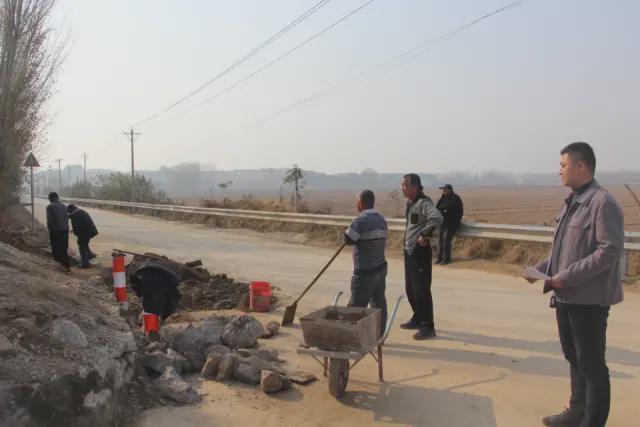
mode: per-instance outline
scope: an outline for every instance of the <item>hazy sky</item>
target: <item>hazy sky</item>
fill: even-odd
[[[640,149],[640,0],[530,0],[477,25],[410,62],[356,84],[350,85],[254,127],[247,125],[406,50],[449,31],[510,2],[506,0],[378,0],[274,66],[208,104],[180,117],[170,118],[242,78],[362,4],[366,0],[333,0],[304,22],[237,69],[169,113],[136,129],[143,133],[136,142],[136,166],[144,170],[186,161],[199,161],[221,169],[279,167],[299,163],[303,168],[329,172],[359,171],[368,167],[381,171],[471,171],[548,172],[557,170],[559,148],[576,139],[593,143],[601,170],[639,169]],[[214,76],[312,6],[318,0],[68,0],[60,2],[56,20],[72,33],[68,56],[50,106],[54,121],[49,133],[49,158],[62,157],[63,164],[79,164],[87,151],[89,168],[129,169],[129,145],[121,132],[134,123],[162,109]]]

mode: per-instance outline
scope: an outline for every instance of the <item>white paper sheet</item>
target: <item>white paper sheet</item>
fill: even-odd
[[[540,280],[547,280],[551,279],[551,277],[539,271],[533,267],[526,267],[523,271],[523,276],[527,278],[535,279]]]

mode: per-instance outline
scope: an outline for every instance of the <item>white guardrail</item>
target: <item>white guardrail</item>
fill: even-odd
[[[86,199],[64,198],[65,201],[88,206],[110,206],[122,208],[132,208],[154,212],[166,212],[187,213],[230,218],[245,219],[344,227],[348,227],[353,220],[353,216],[327,215],[243,210],[155,204]],[[553,236],[553,227],[478,223],[471,223],[465,222],[457,234],[458,236],[523,242],[544,243],[551,243]],[[640,232],[625,232],[625,251],[640,252]],[[405,219],[387,219],[390,231],[404,231],[405,225]]]

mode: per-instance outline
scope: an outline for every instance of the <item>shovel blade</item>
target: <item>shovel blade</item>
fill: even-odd
[[[283,326],[287,326],[292,324],[294,320],[297,307],[297,303],[296,305],[295,303],[291,305],[286,307],[281,324]]]

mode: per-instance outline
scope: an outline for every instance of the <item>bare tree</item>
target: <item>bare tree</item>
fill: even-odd
[[[59,39],[49,23],[56,0],[0,0],[0,204],[5,204],[13,198],[19,188],[23,172],[21,165],[28,152],[33,151],[42,143],[47,122],[43,107],[50,97],[55,78],[64,58],[64,49],[66,42]]]
[[[304,176],[303,170],[296,164],[294,164],[291,169],[288,170],[286,175],[283,180],[283,183],[288,184],[293,184],[294,188],[295,206],[296,213],[300,211],[301,201],[300,190],[304,189],[305,183],[303,180]]]

